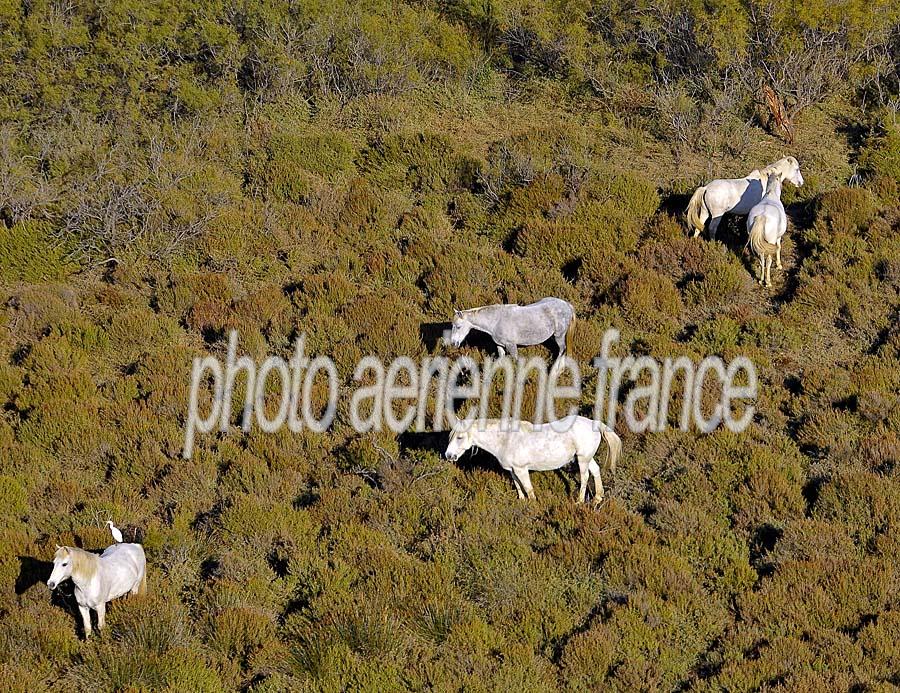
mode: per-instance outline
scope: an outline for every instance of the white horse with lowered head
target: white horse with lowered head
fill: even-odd
[[[774,175],[779,177],[779,182],[786,180],[798,187],[802,186],[804,181],[797,159],[792,156],[788,156],[760,170],[754,170],[747,177],[735,179],[717,179],[697,189],[690,200],[686,212],[687,221],[694,230],[694,237],[698,236],[709,219],[709,237],[715,241],[717,229],[725,213],[745,215],[762,199],[768,179]]]
[[[537,425],[524,421],[505,419],[493,419],[462,422],[452,429],[445,457],[454,462],[469,448],[478,447],[492,454],[504,469],[510,472],[519,497],[533,499],[535,495],[528,471],[546,471],[558,469],[574,460],[578,462],[580,477],[579,502],[584,502],[589,474],[594,478],[595,504],[602,500],[604,493],[599,466],[594,457],[601,443],[605,441],[610,469],[614,472],[622,447],[621,439],[606,424],[581,416],[571,415],[553,422]]]
[[[489,334],[497,345],[501,357],[508,353],[512,358],[517,358],[517,347],[541,344],[553,337],[558,347],[558,356],[564,356],[568,345],[567,341],[574,326],[575,312],[571,304],[559,298],[547,297],[529,305],[503,304],[455,311],[448,342],[457,348],[473,328]]]
[[[127,593],[137,595],[146,593],[146,561],[143,549],[139,544],[117,542],[106,549],[99,555],[74,547],[58,546],[53,561],[53,570],[47,582],[48,587],[53,590],[65,580],[71,578],[75,586],[74,592],[82,620],[86,639],[92,633],[90,609],[97,611],[98,629],[102,630],[105,625],[106,603]]]
[[[782,186],[777,174],[769,177],[764,196],[750,211],[747,218],[748,242],[753,252],[760,259],[760,284],[771,287],[771,267],[773,255],[776,260],[776,267],[781,270],[781,248],[782,240],[787,228],[787,216],[780,198]]]

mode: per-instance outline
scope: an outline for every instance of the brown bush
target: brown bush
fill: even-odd
[[[864,188],[843,188],[822,194],[817,201],[816,209],[817,217],[828,222],[833,232],[854,232],[865,228],[875,215],[875,200],[871,192]]]
[[[679,292],[673,282],[662,275],[639,268],[634,268],[612,289],[622,311],[634,327],[640,330],[651,331],[664,331],[670,334],[676,330],[681,321],[684,308]]]

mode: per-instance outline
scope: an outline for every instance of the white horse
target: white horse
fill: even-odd
[[[564,355],[567,347],[567,338],[575,323],[575,312],[572,305],[560,298],[548,297],[528,305],[504,304],[487,306],[455,312],[449,339],[450,345],[458,347],[472,329],[477,329],[490,335],[498,346],[500,357],[505,356],[507,351],[512,358],[517,358],[517,347],[541,344],[553,336],[559,349],[558,357]]]
[[[777,175],[780,182],[787,180],[799,188],[804,182],[798,162],[793,156],[787,156],[761,170],[754,170],[747,177],[735,179],[717,179],[697,189],[690,200],[686,212],[688,223],[694,230],[694,237],[698,236],[703,229],[707,220],[711,219],[709,226],[710,239],[715,240],[717,229],[725,213],[748,214],[751,208],[762,199],[767,181],[772,175]]]
[[[64,580],[71,578],[75,586],[74,592],[83,623],[86,638],[92,634],[90,609],[97,611],[98,629],[102,630],[105,624],[106,603],[127,593],[137,595],[146,593],[146,559],[141,545],[132,543],[117,543],[110,546],[99,556],[75,547],[58,546],[54,558],[54,567],[47,584],[52,591]]]
[[[614,472],[622,447],[621,439],[606,424],[580,416],[572,415],[551,423],[535,425],[525,421],[505,420],[482,420],[458,425],[452,430],[445,457],[454,462],[467,450],[475,446],[492,454],[504,469],[510,472],[519,498],[535,499],[535,495],[529,476],[529,471],[546,471],[558,469],[575,459],[579,465],[580,483],[578,502],[584,502],[589,474],[594,478],[595,504],[602,500],[604,492],[599,466],[594,457],[601,442],[606,441],[610,469]]]
[[[776,269],[782,269],[781,248],[782,240],[787,228],[787,218],[784,207],[780,199],[782,186],[780,179],[776,174],[768,179],[765,193],[761,201],[750,210],[747,220],[747,226],[749,238],[748,243],[754,253],[760,260],[760,283],[764,286],[771,286],[771,272],[772,256],[776,258]]]

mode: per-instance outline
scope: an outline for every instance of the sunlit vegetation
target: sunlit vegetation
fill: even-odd
[[[0,3],[0,677],[14,690],[355,690],[891,690],[900,685],[900,135],[898,83],[899,7],[881,0],[774,2],[368,2],[64,2]],[[600,509],[576,506],[574,474],[535,474],[537,502],[517,502],[509,480],[486,455],[451,463],[440,458],[441,437],[352,433],[344,395],[334,428],[325,434],[251,431],[198,437],[192,460],[180,458],[192,357],[209,352],[223,357],[232,328],[244,353],[290,356],[296,335],[305,331],[307,353],[333,355],[348,389],[353,365],[364,354],[420,357],[446,349],[433,341],[453,309],[551,295],[573,302],[579,317],[572,354],[588,363],[608,326],[621,330],[623,349],[657,358],[748,355],[761,374],[757,416],[747,432],[622,434],[625,453]],[[722,225],[718,242],[689,238],[678,216],[694,186],[713,176],[741,175],[788,152],[799,159],[808,184],[784,189],[791,225],[771,291],[755,284],[742,219]],[[149,595],[111,604],[105,634],[83,643],[76,619],[44,586],[55,544],[105,547],[108,517],[147,549]],[[471,345],[448,353],[484,354]]]

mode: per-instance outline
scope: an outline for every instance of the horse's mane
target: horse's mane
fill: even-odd
[[[790,157],[783,157],[777,161],[770,164],[763,168],[760,172],[768,176],[774,173],[778,172],[782,172],[782,167],[784,163],[789,161]]]
[[[99,568],[99,559],[97,555],[83,550],[76,547],[61,547],[68,551],[72,561],[72,575],[89,581],[97,572]]]
[[[484,427],[488,430],[495,430],[500,428],[503,426],[509,427],[515,422],[510,419],[505,420],[503,419],[486,419],[484,422]],[[525,420],[518,420],[519,430],[530,431],[534,428],[534,424],[532,422]]]
[[[459,313],[468,314],[473,314],[488,309],[492,309],[502,307],[518,306],[518,304],[496,304],[492,305],[489,305],[463,310]]]
[[[497,430],[503,427],[509,428],[515,421],[511,419],[485,419],[473,421],[470,426],[480,430],[492,431]],[[518,423],[520,431],[532,431],[535,425],[531,422],[526,420],[519,420]],[[455,432],[456,427],[452,428]]]

